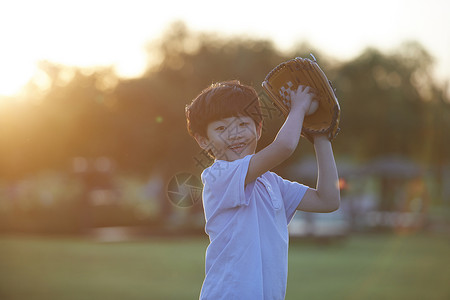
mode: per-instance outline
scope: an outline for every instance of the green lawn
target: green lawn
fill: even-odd
[[[23,299],[41,300],[92,299],[121,300],[144,299],[197,299],[203,278],[204,266],[204,254],[207,244],[206,238],[153,239],[137,242],[115,243],[98,243],[84,239],[21,237],[0,237],[0,300]],[[415,236],[372,235],[353,237],[342,243],[331,245],[320,245],[295,241],[291,242],[287,299],[406,299],[411,300],[450,299],[450,242],[448,238],[419,235]]]

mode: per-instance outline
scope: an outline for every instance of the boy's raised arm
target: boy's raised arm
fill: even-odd
[[[301,135],[302,126],[305,115],[309,109],[312,100],[314,96],[309,87],[299,86],[296,92],[291,92],[291,110],[283,125],[272,143],[254,155],[249,162],[249,166],[245,181],[245,185],[255,180],[261,175],[275,167],[284,161],[293,153],[297,146]]]
[[[305,194],[297,209],[300,210],[310,212],[331,212],[337,210],[340,205],[340,194],[338,182],[339,179],[334,157],[331,143],[325,135],[319,135],[314,137],[314,146],[318,168],[318,176],[316,189],[308,189]]]

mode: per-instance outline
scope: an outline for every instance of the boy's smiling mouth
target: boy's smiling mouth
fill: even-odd
[[[230,145],[228,148],[236,152],[240,152],[245,148],[246,144],[247,143],[240,142],[242,143],[238,143]]]

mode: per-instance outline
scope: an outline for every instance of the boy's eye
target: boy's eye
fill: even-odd
[[[241,122],[240,125],[242,127],[247,127],[248,126],[248,122]]]
[[[225,130],[225,126],[218,126],[216,129],[216,130],[221,131]]]

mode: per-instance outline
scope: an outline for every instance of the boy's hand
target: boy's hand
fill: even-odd
[[[312,102],[315,96],[313,92],[311,87],[307,86],[304,86],[300,85],[296,91],[292,91],[290,96],[291,98],[291,112],[301,112],[306,115],[310,108]]]

